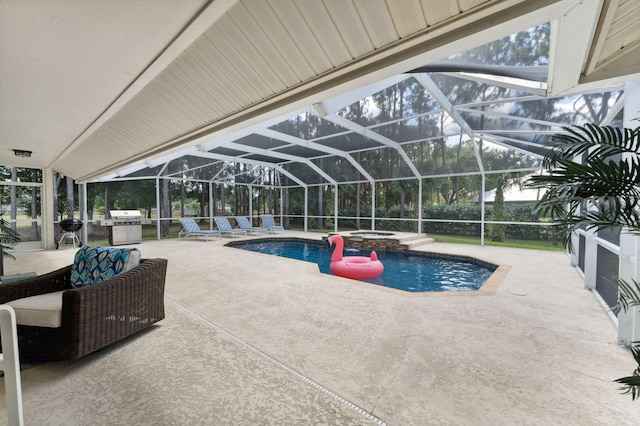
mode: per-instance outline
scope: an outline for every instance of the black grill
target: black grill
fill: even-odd
[[[82,228],[83,224],[81,220],[77,219],[64,219],[59,222],[59,238],[55,242],[55,248],[58,249],[60,245],[65,241],[71,240],[75,249],[77,243],[80,248],[83,245],[80,239],[76,233],[78,231]]]
[[[75,232],[81,229],[83,225],[82,221],[78,219],[64,219],[60,221],[60,226],[64,231],[71,232]]]

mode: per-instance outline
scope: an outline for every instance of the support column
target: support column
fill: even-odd
[[[81,230],[81,242],[86,246],[88,242],[88,228],[87,205],[87,183],[83,182],[78,185],[79,201],[79,210],[80,218],[83,222],[83,226]]]
[[[484,247],[485,243],[484,239],[485,233],[485,210],[486,212],[485,205],[485,198],[484,196],[486,188],[486,177],[483,171],[481,178],[481,186],[480,190],[481,198],[481,221],[480,236],[481,246]]]
[[[418,224],[417,231],[418,233],[422,233],[422,214],[423,214],[422,210],[423,200],[422,201],[423,193],[423,179],[419,177],[418,181],[419,185],[418,186],[418,201],[417,206],[418,212]]]
[[[371,197],[371,230],[375,232],[375,217],[376,199],[376,195],[375,197],[376,191],[375,182],[372,181],[370,182],[372,190]]]
[[[308,207],[309,203],[308,194],[308,188],[306,185],[304,188],[304,232],[308,232]]]
[[[620,237],[619,277],[631,284],[635,281],[640,283],[640,241],[638,236],[623,233]],[[626,311],[621,311],[618,315],[618,342],[626,346],[631,346],[632,342],[640,341],[640,307],[631,307]],[[637,128],[640,124],[636,119],[640,110],[640,82],[634,81],[625,84],[624,97],[623,126],[626,128]]]
[[[621,234],[620,239],[619,272],[619,278],[632,285],[634,278],[637,282],[640,275],[640,266],[638,260],[640,257],[640,244],[637,236],[626,234]],[[640,341],[640,307],[630,307],[627,311],[621,310],[618,314],[618,339],[619,343],[628,347],[632,346],[633,342]]]
[[[284,195],[282,186],[280,178],[279,181],[279,197],[280,217],[280,223],[284,228]]]
[[[481,208],[481,219],[480,236],[480,240],[481,246],[484,246],[485,224],[485,201],[484,196],[486,188],[486,176],[484,166],[482,159],[483,143],[482,139],[477,140],[474,138],[472,138],[474,148],[474,152],[476,159],[481,175],[481,187],[479,191],[479,201]]]
[[[214,189],[214,185],[212,181],[210,181],[209,184],[209,209],[208,214],[209,230],[213,229],[213,224],[214,204],[214,198],[213,193]]]
[[[338,216],[339,218],[338,209],[338,199],[339,201],[338,192],[338,187],[337,182],[334,186],[334,232],[336,232],[337,233],[339,228],[338,223]]]
[[[157,216],[156,221],[157,235],[157,240],[161,240],[161,222],[160,218],[161,214],[160,215],[161,210],[160,201],[160,180],[157,176],[155,180],[156,182],[156,208]]]
[[[584,256],[585,262],[584,270],[585,288],[595,290],[597,278],[597,262],[598,244],[596,240],[597,234],[595,230],[592,229],[584,232],[585,239]]]
[[[253,189],[252,185],[248,185],[248,189],[249,209],[249,217],[252,225],[253,227],[253,195]]]
[[[55,249],[55,227],[54,225],[55,213],[53,209],[54,201],[53,186],[53,168],[46,168],[42,170],[43,176],[43,183],[41,191],[42,227],[42,241],[43,249]]]

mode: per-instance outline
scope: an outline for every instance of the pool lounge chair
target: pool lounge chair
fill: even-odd
[[[247,217],[241,216],[235,216],[235,218],[237,222],[240,227],[240,229],[247,231],[247,233],[253,232],[254,233],[262,233],[267,232],[267,229],[260,227],[253,227],[250,221]]]
[[[276,231],[277,230],[284,230],[284,226],[279,226],[275,224],[275,220],[273,216],[274,215],[261,215],[262,225],[267,231],[272,233]]]
[[[211,236],[217,235],[221,239],[221,233],[217,230],[202,230],[193,218],[181,218],[180,221],[182,228],[178,235],[179,238],[196,237],[205,237],[206,241]]]
[[[223,234],[230,234],[234,239],[236,234],[242,234],[246,235],[247,231],[243,229],[237,228],[232,227],[229,221],[226,217],[214,217],[214,220],[220,233]]]

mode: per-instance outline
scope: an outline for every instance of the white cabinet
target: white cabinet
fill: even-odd
[[[142,240],[142,226],[139,224],[124,224],[122,225],[113,225],[111,229],[111,233],[110,244],[113,245],[127,244],[140,243]]]
[[[128,240],[132,243],[137,242],[141,242],[142,240],[142,226],[140,225],[131,225],[127,226],[127,234]]]

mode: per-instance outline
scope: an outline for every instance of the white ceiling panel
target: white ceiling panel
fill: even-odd
[[[460,12],[464,11],[468,11],[485,3],[487,3],[483,0],[458,0],[457,2],[459,5],[459,10]],[[441,2],[442,2],[447,0],[441,0]]]
[[[603,80],[615,81],[622,75],[631,75],[636,74],[640,79],[640,1],[634,0],[605,0],[597,28],[597,34],[592,43],[589,58],[581,79],[582,83],[591,83]]]
[[[233,74],[230,75],[221,68],[221,64],[218,60],[219,56],[207,38],[203,37],[194,42],[192,46],[188,48],[187,52],[205,73],[203,77],[202,81],[207,83],[212,89],[217,87],[215,91],[221,104],[227,107],[224,110],[231,111],[249,103],[250,99],[244,95],[233,79]]]
[[[618,7],[613,14],[613,18],[606,36],[601,53],[601,57],[609,57],[617,53],[622,49],[638,41],[640,33],[640,1],[625,0],[620,2]]]
[[[287,63],[284,57],[281,53],[277,45],[272,42],[259,24],[249,12],[243,3],[239,3],[229,10],[228,15],[235,23],[238,27],[242,28],[246,36],[265,60],[278,78],[283,82],[284,86],[289,87],[298,83],[302,80]],[[310,2],[315,4],[317,2]]]
[[[313,33],[315,38],[321,47],[322,54],[326,54],[333,67],[340,65],[347,62],[353,58],[346,45],[332,18],[322,2],[317,1],[305,2],[292,3],[293,7],[297,7],[304,19],[305,23]]]
[[[180,2],[169,0],[139,0],[128,2],[83,1],[69,0],[41,1],[3,1],[0,5],[0,161],[5,164],[44,167],[54,164],[57,157],[119,97],[183,30],[208,0],[187,0]],[[15,147],[33,151],[32,159],[17,159],[10,150]]]
[[[0,163],[30,167],[50,167],[76,179],[86,179],[127,166],[150,155],[161,155],[200,142],[213,131],[220,135],[322,100],[322,96],[335,96],[498,38],[526,28],[529,14],[562,20],[561,13],[585,6],[578,0],[312,0],[135,0],[123,1],[83,0],[18,1],[0,1]],[[586,46],[599,46],[593,62],[593,71],[617,75],[635,64],[628,54],[624,63],[619,61],[620,49],[629,52],[638,44],[638,2],[634,0],[609,1],[608,15],[596,41],[586,40]],[[557,53],[571,52],[585,28],[573,24]],[[563,86],[575,86],[585,60],[582,48],[582,64],[561,80]],[[32,159],[14,158],[12,147],[34,151]]]
[[[286,86],[269,64],[269,62],[255,46],[250,39],[251,34],[247,34],[243,31],[246,26],[240,27],[232,20],[228,16],[224,16],[214,25],[219,29],[219,33],[228,41],[231,47],[241,59],[244,67],[251,70],[256,79],[256,83],[264,83],[264,96],[282,90],[287,87]]]
[[[353,58],[357,58],[373,50],[373,45],[365,27],[360,18],[359,14],[351,1],[327,0],[325,5],[338,30],[341,37],[341,41],[348,50]]]
[[[296,75],[299,82],[312,78],[315,74],[311,66],[293,39],[285,26],[279,19],[267,2],[249,2],[245,8],[263,31],[266,37],[279,52],[284,61]]]
[[[217,25],[213,25],[205,34],[215,51],[214,60],[220,64],[220,66],[229,79],[234,80],[238,89],[242,91],[249,100],[252,103],[273,93],[263,81],[259,71],[252,64],[253,56],[258,56],[251,52],[244,52],[237,50],[229,37],[219,29]]]
[[[430,26],[454,17],[461,12],[458,6],[458,2],[454,1],[440,0],[438,1],[422,0],[421,4],[426,18],[427,24]]]
[[[296,45],[316,75],[328,69],[331,69],[333,66],[322,46],[295,5],[293,1],[271,0],[269,3],[275,11],[280,22],[284,24],[290,38]],[[311,56],[309,52],[315,52]]]
[[[420,0],[401,0],[403,1],[388,2],[388,7],[399,36],[403,38],[413,34],[417,33],[427,27],[427,24],[425,18],[425,13],[423,12]]]
[[[388,45],[399,39],[399,37],[387,8],[385,0],[372,0],[365,2],[356,2],[354,3],[363,25],[375,49]],[[370,6],[373,2],[375,6]]]
[[[176,71],[182,77],[181,82],[183,97],[191,99],[185,107],[191,113],[198,115],[198,119],[204,124],[210,119],[209,115],[204,111],[209,111],[218,116],[223,115],[228,112],[239,106],[237,102],[232,105],[227,101],[234,98],[219,96],[224,91],[224,87],[218,84],[216,79],[190,55],[183,55],[176,67]]]

